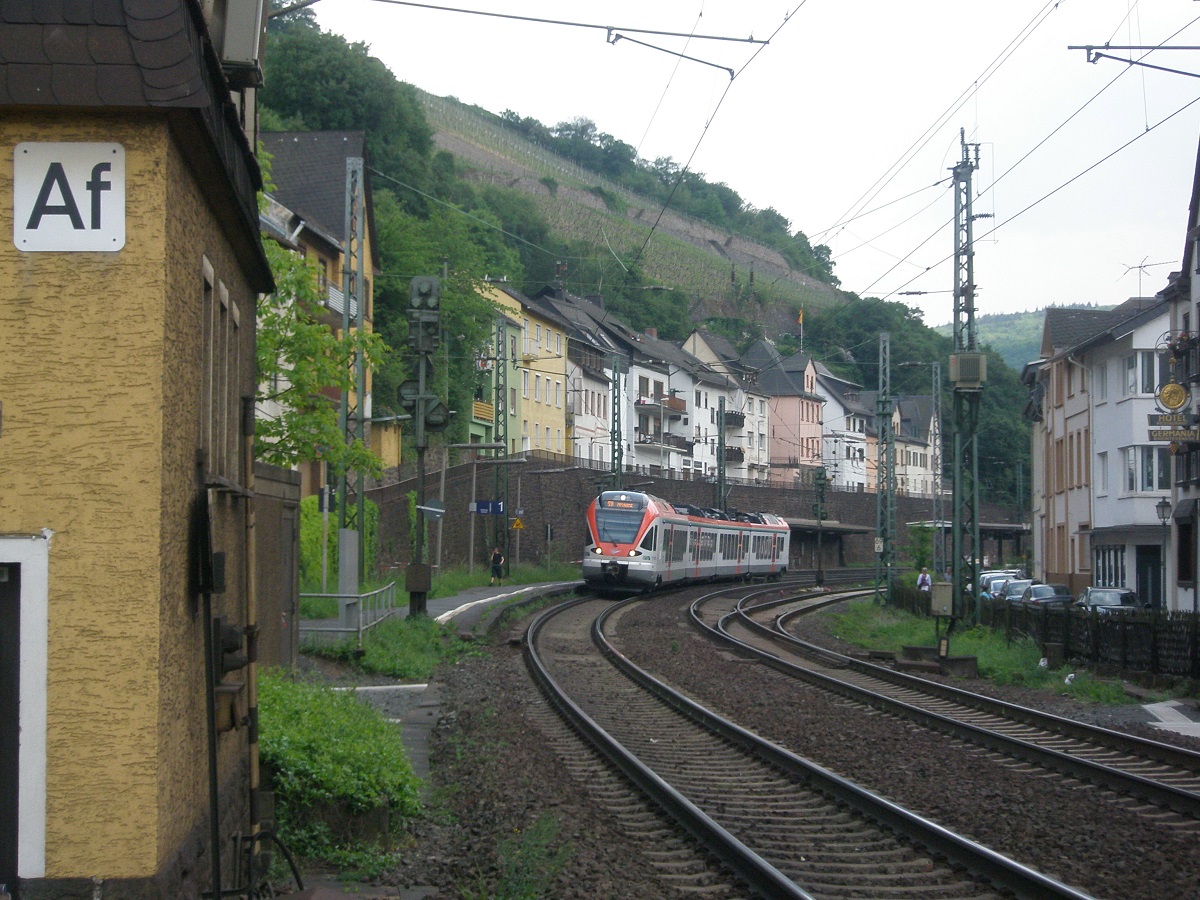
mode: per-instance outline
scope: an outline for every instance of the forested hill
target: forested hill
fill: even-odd
[[[755,210],[726,185],[711,185],[668,160],[638,161],[630,148],[581,117],[550,129],[508,111],[496,114],[430,95],[400,81],[364,46],[320,30],[308,9],[270,19],[261,106],[262,131],[364,131],[374,199],[375,237],[383,270],[375,282],[376,331],[391,349],[375,376],[375,401],[384,413],[397,413],[396,389],[407,376],[407,287],[412,275],[442,272],[443,364],[435,368],[433,389],[454,409],[468,409],[477,391],[488,390],[474,360],[488,349],[493,311],[477,290],[486,277],[504,276],[521,291],[532,295],[553,281],[579,296],[601,295],[607,309],[637,331],[654,326],[663,340],[681,341],[699,325],[721,334],[740,350],[764,335],[786,356],[801,349],[840,375],[873,391],[879,383],[880,333],[891,334],[892,391],[899,394],[929,393],[930,361],[949,359],[950,339],[924,324],[918,312],[901,302],[859,297],[838,288],[827,248],[814,246],[773,209]],[[989,460],[984,500],[1016,502],[1018,461],[1029,456],[1028,431],[1019,414],[1026,397],[1006,355],[989,362],[989,384],[980,409],[979,434]],[[465,421],[457,418],[444,435],[448,442],[465,441]]]
[[[1016,313],[977,314],[976,321],[977,334],[981,345],[994,351],[1011,368],[1018,374],[1026,363],[1036,360],[1039,356],[1045,315],[1044,309]],[[1063,308],[1100,309],[1109,309],[1113,306],[1098,306],[1087,304],[1070,304]],[[952,324],[939,325],[935,330],[945,336],[952,336]]]
[[[771,333],[793,324],[801,307],[826,305],[835,299],[837,282],[827,246],[811,246],[805,235],[772,208],[756,210],[724,183],[707,183],[702,174],[683,171],[669,158],[648,162],[637,158],[631,146],[597,129],[591,120],[579,118],[550,127],[508,111],[498,114],[417,90],[438,147],[453,154],[465,179],[525,193],[559,236],[586,249],[587,254],[621,260],[637,268],[646,281],[665,285],[689,295],[692,317],[743,319]],[[566,275],[576,294],[602,293],[607,286],[586,263]]]

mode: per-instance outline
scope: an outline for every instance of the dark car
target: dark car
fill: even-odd
[[[1035,583],[1032,579],[1020,579],[1010,578],[1004,582],[997,597],[1006,602],[1015,603],[1020,601],[1025,590]]]
[[[1142,608],[1136,592],[1123,588],[1108,588],[1088,587],[1081,593],[1075,603],[1075,608],[1106,614]]]
[[[1031,584],[1022,594],[1020,603],[1036,607],[1065,608],[1076,600],[1066,584]]]

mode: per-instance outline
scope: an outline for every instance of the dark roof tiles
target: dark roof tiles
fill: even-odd
[[[201,28],[189,0],[5,0],[0,3],[0,105],[128,106],[208,107],[215,100],[207,86]]]

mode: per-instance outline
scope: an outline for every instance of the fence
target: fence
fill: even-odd
[[[1064,659],[1081,659],[1093,665],[1192,678],[1200,677],[1200,617],[1191,612],[1157,610],[1128,610],[1112,613],[1089,612],[1068,608],[1038,608],[996,601],[982,603],[981,616],[984,625],[1004,630],[1007,635],[1025,634],[1040,645],[1061,645]]]
[[[1040,646],[1056,645],[1061,647],[1063,660],[1076,659],[1092,666],[1200,679],[1200,616],[1192,612],[1151,609],[1104,613],[1074,609],[1068,606],[1038,607],[996,600],[980,603],[980,621],[983,626],[1002,631],[1010,638],[1026,635]],[[916,615],[929,616],[929,597],[906,586],[895,585],[890,602]]]
[[[383,587],[365,594],[300,594],[301,598],[327,599],[332,598],[338,600],[338,615],[336,619],[300,621],[300,643],[327,643],[352,635],[356,636],[357,646],[361,650],[363,634],[372,627],[385,620],[396,612],[396,582],[391,582]]]

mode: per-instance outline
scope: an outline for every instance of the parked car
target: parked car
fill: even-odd
[[[1076,600],[1066,584],[1031,584],[1022,594],[1020,602],[1027,605],[1042,608],[1065,608]]]
[[[1141,608],[1143,605],[1134,591],[1122,588],[1088,587],[1081,593],[1075,603],[1075,608],[1106,614]]]
[[[1023,574],[1017,570],[997,570],[980,573],[980,595],[981,599],[998,596],[999,591],[1005,581],[1015,578],[1021,578]]]
[[[1007,602],[1019,602],[1025,590],[1036,582],[1030,579],[1020,579],[1010,578],[1004,582],[997,597]]]

